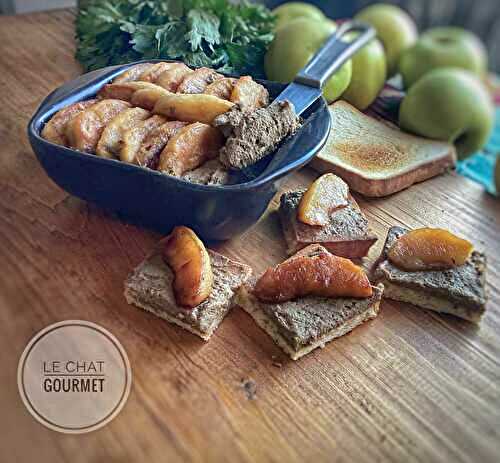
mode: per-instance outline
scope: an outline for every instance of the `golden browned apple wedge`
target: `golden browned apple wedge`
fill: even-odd
[[[164,72],[160,74],[155,83],[160,86],[171,92],[176,92],[180,84],[187,75],[194,71],[183,63],[168,63],[171,65]]]
[[[121,112],[110,121],[103,131],[96,147],[96,154],[102,157],[109,158],[114,158],[118,156],[120,151],[125,131],[133,127],[139,122],[143,121],[150,116],[149,112],[141,108],[130,108]]]
[[[351,260],[336,256],[323,249],[312,255],[307,255],[310,249],[306,248],[297,254],[274,267],[268,269],[257,282],[253,292],[260,300],[270,302],[283,302],[310,295],[325,297],[343,297],[364,298],[372,296],[372,288],[368,278],[363,268],[354,264]]]
[[[123,111],[131,107],[129,103],[125,101],[114,99],[105,99],[96,103],[78,114],[66,124],[65,134],[69,146],[78,150],[86,152],[94,152],[101,135],[107,124],[116,116]]]
[[[105,98],[118,99],[126,101],[130,101],[134,93],[139,90],[144,89],[156,89],[160,87],[150,82],[136,81],[132,82],[107,84],[102,88],[98,94],[98,98]]]
[[[469,260],[474,248],[472,244],[468,241],[459,237],[444,229],[422,228],[420,229],[412,230],[398,238],[388,251],[387,256],[392,263],[401,269],[408,271],[441,270],[450,269],[464,265]]]
[[[159,86],[155,86],[155,88],[146,88],[138,90],[133,94],[130,101],[133,106],[137,106],[148,110],[152,110],[157,102],[162,96],[168,96],[171,92]]]
[[[330,221],[331,215],[334,211],[349,205],[349,187],[341,178],[331,173],[322,176],[315,180],[301,198],[297,212],[297,218],[303,223],[316,226],[326,226]]]
[[[237,104],[244,110],[252,110],[267,106],[269,103],[269,95],[267,89],[253,80],[250,76],[243,76],[238,79],[234,85],[231,94],[230,99],[233,103]]]
[[[142,74],[149,68],[154,65],[150,63],[140,63],[130,68],[126,71],[115,78],[112,83],[118,84],[125,83],[137,80],[141,74]]]
[[[154,113],[163,115],[170,119],[192,122],[201,122],[211,124],[214,118],[226,112],[234,106],[234,103],[222,99],[211,95],[199,94],[180,94],[176,93],[162,97],[157,102],[153,110]]]
[[[192,230],[184,226],[174,227],[172,232],[165,240],[162,254],[165,261],[170,267],[175,275],[173,286],[176,301],[178,305],[192,308],[198,305],[209,297],[212,290],[213,280],[213,276],[210,259],[209,255],[204,245]]]
[[[160,155],[158,170],[174,176],[180,176],[189,171],[195,169],[207,161],[216,158],[225,141],[223,136],[219,130],[204,123],[196,122],[180,129],[176,134],[171,137]]]
[[[155,115],[145,120],[138,123],[134,126],[124,132],[119,155],[122,162],[136,163],[136,156],[140,148],[142,143],[150,132],[157,128],[166,122],[166,118],[159,115]]]
[[[141,73],[137,80],[140,81],[155,83],[158,78],[163,72],[169,68],[170,63],[164,62],[158,62],[160,63],[155,63],[144,71],[145,72]]]
[[[223,78],[223,76],[212,69],[203,67],[197,69],[190,73],[186,74],[184,78],[177,88],[177,93],[196,94],[203,93],[206,87],[210,84],[219,79]]]
[[[177,133],[182,128],[188,124],[186,122],[174,121],[170,121],[163,124],[149,133],[141,144],[136,156],[135,160],[138,165],[152,169],[156,169],[159,160],[159,156],[162,151],[171,137]]]
[[[65,133],[67,123],[78,114],[96,103],[97,100],[94,99],[75,103],[64,108],[57,112],[45,125],[41,133],[42,137],[48,141],[61,145],[67,145],[67,139]]]
[[[215,96],[221,98],[225,100],[229,100],[235,84],[238,80],[234,78],[223,78],[218,80],[208,85],[203,93],[206,94]]]

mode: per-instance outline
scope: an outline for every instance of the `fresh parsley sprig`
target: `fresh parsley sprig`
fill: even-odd
[[[273,38],[274,18],[270,11],[262,5],[252,4],[245,1],[235,4],[226,0],[97,0],[89,2],[79,10],[76,20],[77,49],[76,57],[87,70],[144,59],[155,58],[181,60],[191,66],[206,66],[233,73],[263,76],[263,59],[266,49]]]

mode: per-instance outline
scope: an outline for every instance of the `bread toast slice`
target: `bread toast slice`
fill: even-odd
[[[454,167],[456,162],[456,151],[452,144],[427,139],[409,134],[373,118],[359,111],[345,101],[338,101],[329,106],[332,123],[332,129],[326,145],[311,162],[311,166],[320,172],[333,172],[345,180],[352,190],[370,197],[383,197],[404,189],[415,183],[423,181],[442,173]]]
[[[361,258],[366,256],[371,246],[377,241],[377,237],[368,226],[368,222],[352,195],[348,196],[348,205],[331,213],[329,223],[325,226],[313,226],[300,222],[297,218],[297,212],[300,202],[305,190],[296,190],[283,193],[280,199],[279,215],[287,247],[288,254],[292,254],[309,245],[315,243],[320,244],[334,254],[342,257],[353,258]]]
[[[252,281],[244,284],[238,291],[235,300],[274,341],[278,346],[294,360],[296,360],[319,347],[324,347],[326,343],[349,332],[364,322],[377,316],[383,291],[383,285],[372,286],[373,292],[372,296],[364,299],[346,298],[330,298],[309,296],[281,303],[268,303],[260,301],[252,292],[256,281]],[[319,245],[311,245],[299,251],[296,255],[315,255],[329,251]]]
[[[450,314],[473,322],[478,323],[485,311],[487,299],[485,287],[486,259],[484,254],[474,250],[465,265],[446,270],[412,271],[405,271],[398,268],[387,259],[387,252],[398,238],[410,231],[401,227],[390,227],[381,256],[374,265],[373,279],[384,284],[384,298],[410,303],[416,306],[438,312]]]
[[[150,312],[167,321],[177,325],[204,339],[208,340],[233,305],[233,297],[235,292],[250,276],[252,271],[249,266],[232,260],[212,250],[208,250],[214,279],[211,294],[207,299],[191,310],[177,305],[172,287],[174,276],[173,272],[163,259],[159,245],[153,253],[142,262],[129,276],[125,282],[125,289],[124,294],[128,303]]]

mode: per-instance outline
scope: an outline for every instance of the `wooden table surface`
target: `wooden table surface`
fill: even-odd
[[[379,317],[297,362],[290,362],[242,310],[235,308],[208,343],[127,304],[122,294],[124,278],[152,247],[159,235],[122,223],[111,215],[62,191],[48,179],[29,147],[25,131],[28,119],[47,92],[82,72],[73,58],[73,12],[62,11],[15,17],[0,17],[0,312],[0,412],[0,462],[76,462],[276,461],[399,462],[408,461],[499,462],[500,450],[500,202],[484,193],[480,187],[455,175],[442,176],[384,200],[359,200],[380,240],[369,259],[376,257],[389,225],[445,227],[469,239],[489,254],[488,285],[491,297],[487,313],[480,326],[388,301],[383,303]],[[44,428],[31,417],[20,400],[15,380],[18,358],[31,337],[48,324],[67,319],[82,319],[98,323],[118,337],[128,353],[133,371],[133,385],[129,401],[119,416],[106,427],[85,435],[63,435]],[[225,253],[252,265],[257,273],[284,258],[284,246],[275,212],[271,212],[247,234],[218,247]],[[307,185],[316,175],[307,169],[291,177],[287,186]]]

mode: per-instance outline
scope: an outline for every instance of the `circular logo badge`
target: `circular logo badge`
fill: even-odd
[[[71,320],[50,325],[41,331],[29,342],[20,359],[18,369],[18,384],[21,397],[28,410],[39,422],[53,430],[65,433],[85,433],[98,429],[110,421],[120,412],[127,400],[131,386],[131,371],[129,361],[125,351],[117,339],[108,331],[93,323],[77,320]]]

